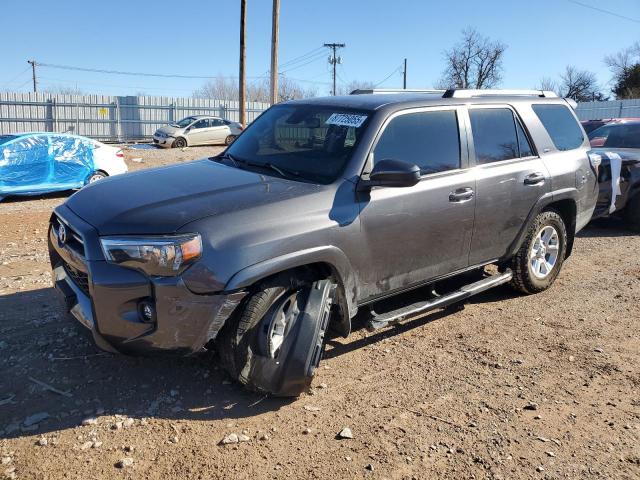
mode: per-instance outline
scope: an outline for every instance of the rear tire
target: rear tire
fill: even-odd
[[[232,144],[236,137],[235,135],[228,135],[225,139],[225,145],[228,146]]]
[[[220,362],[229,375],[250,390],[282,396],[297,396],[309,387],[322,352],[324,336],[328,321],[318,323],[317,331],[311,332],[316,324],[311,321],[305,310],[308,306],[307,301],[315,288],[324,281],[311,283],[289,275],[279,275],[257,287],[227,322],[215,340]],[[306,365],[304,369],[299,368],[301,363]],[[327,308],[331,307],[330,298]]]
[[[565,223],[560,215],[555,211],[546,211],[541,213],[536,217],[518,251],[511,261],[511,268],[514,274],[510,285],[515,289],[526,294],[532,294],[544,291],[553,284],[559,273],[565,258],[567,246],[567,235]]]
[[[92,173],[87,180],[87,184],[90,184],[108,177],[108,175],[104,172],[99,170]]]
[[[623,215],[626,223],[629,229],[635,232],[640,232],[640,194],[637,194],[628,202],[623,211]]]
[[[175,139],[172,145],[172,148],[185,148],[187,145],[186,139],[182,137],[179,137]]]

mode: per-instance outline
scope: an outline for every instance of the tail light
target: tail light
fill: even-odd
[[[243,126],[245,125],[239,124],[239,127],[240,131],[243,131],[245,127]]]
[[[118,150],[116,153],[116,157],[123,158],[124,156],[124,155],[122,150]]]

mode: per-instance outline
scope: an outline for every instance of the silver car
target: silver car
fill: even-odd
[[[230,145],[243,129],[240,123],[227,120],[218,117],[201,115],[187,117],[179,121],[160,128],[155,132],[153,138],[154,144],[167,148],[183,148],[187,146],[222,144]]]

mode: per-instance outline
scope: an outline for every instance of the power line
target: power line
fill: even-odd
[[[590,9],[603,13],[614,16],[619,18],[628,20],[636,23],[640,23],[640,19],[636,19],[608,10],[604,9],[587,4],[581,2],[576,0],[567,0],[568,2]]]
[[[386,77],[381,81],[375,84],[374,87],[374,88],[384,83],[394,75],[402,69],[402,66],[398,66]]]
[[[26,67],[24,70],[10,80],[2,84],[3,88],[14,82],[14,81],[20,77],[30,69],[32,67]]]
[[[324,57],[324,47],[321,46],[314,49],[306,53],[281,64],[280,67],[287,67],[291,65],[305,60],[309,57],[314,56],[319,52],[322,51]]]
[[[279,74],[282,74],[305,66],[324,58],[324,53],[322,53],[310,59],[306,62],[292,67],[284,70],[280,70]]]
[[[88,72],[93,73],[98,73],[120,75],[134,76],[149,77],[170,78],[197,79],[213,79],[222,77],[231,78],[239,78],[236,76],[222,76],[218,75],[214,76],[208,75],[194,75],[172,74],[137,72],[91,68],[80,67],[65,65],[43,63],[37,62],[38,67],[43,67],[67,70]],[[263,78],[261,77],[249,77],[252,78]]]

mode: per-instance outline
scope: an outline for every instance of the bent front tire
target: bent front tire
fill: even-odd
[[[262,285],[249,297],[241,311],[229,319],[216,339],[216,343],[221,363],[230,375],[251,390],[268,393],[278,396],[297,396],[306,390],[310,385],[323,352],[324,336],[329,323],[333,296],[334,286],[328,279],[303,284],[293,277],[279,276]]]
[[[565,258],[567,246],[567,235],[565,223],[560,215],[555,211],[546,211],[539,214],[531,225],[523,242],[511,263],[513,278],[511,282],[512,287],[521,292],[528,294],[538,293],[547,289],[553,284],[559,273]]]

